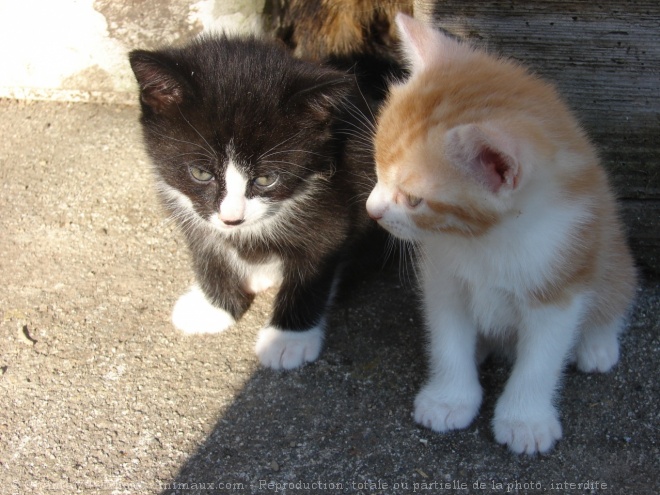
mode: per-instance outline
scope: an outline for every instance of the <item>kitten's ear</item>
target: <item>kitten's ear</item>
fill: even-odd
[[[318,120],[327,120],[332,114],[335,108],[339,106],[342,101],[351,94],[354,83],[353,79],[349,76],[340,72],[328,71],[322,78],[317,76],[312,79],[302,78],[298,81],[297,87],[292,88],[292,95],[287,102],[287,107],[303,107],[312,111]]]
[[[157,53],[140,50],[134,50],[129,55],[130,63],[139,85],[141,102],[158,114],[166,112],[183,101],[184,93],[182,84],[168,67],[167,63]]]
[[[459,43],[446,35],[423,22],[401,13],[398,13],[395,19],[398,29],[401,41],[401,47],[405,57],[411,65],[412,72],[416,72],[422,70],[431,65],[437,65],[451,56],[452,51],[458,47]]]
[[[516,188],[519,182],[520,165],[516,157],[516,148],[512,139],[496,129],[485,124],[468,124],[458,126],[448,131],[445,136],[445,154],[448,160],[455,166],[461,169],[482,184],[493,193],[512,190]]]

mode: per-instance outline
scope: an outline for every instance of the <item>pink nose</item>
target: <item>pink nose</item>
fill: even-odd
[[[366,203],[366,207],[368,214],[373,220],[378,221],[382,219],[387,209],[387,202],[382,200],[382,194],[380,189],[376,186],[372,191]]]
[[[378,221],[383,218],[383,217],[385,210],[384,208],[377,206],[372,205],[374,204],[367,203],[367,210],[368,214],[373,220]]]
[[[368,210],[368,214],[370,217],[371,218],[376,221],[377,221],[383,218],[382,212],[373,212]]]
[[[237,226],[243,223],[245,219],[245,201],[243,197],[226,196],[220,205],[219,218],[226,226]]]
[[[379,204],[375,201],[368,201],[366,205],[367,213],[373,220],[378,221],[383,218],[386,208]]]

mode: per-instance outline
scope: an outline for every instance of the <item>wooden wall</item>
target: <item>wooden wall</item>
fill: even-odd
[[[551,1],[532,2],[516,1],[456,1],[435,1],[430,5],[434,22],[452,33],[484,45],[502,54],[519,60],[530,66],[540,75],[555,82],[599,148],[604,166],[609,170],[613,184],[622,203],[622,209],[634,252],[642,270],[647,276],[660,277],[660,2],[656,0],[632,1]]]

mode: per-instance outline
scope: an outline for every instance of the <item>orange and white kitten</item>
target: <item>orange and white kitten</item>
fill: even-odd
[[[375,143],[378,181],[367,202],[368,213],[394,236],[417,244],[425,315],[430,337],[430,377],[415,399],[415,421],[438,432],[468,427],[477,413],[483,398],[477,368],[483,351],[477,344],[493,343],[515,357],[512,373],[496,406],[493,422],[494,438],[516,453],[548,452],[563,433],[553,400],[565,365],[571,360],[584,372],[607,372],[619,359],[618,338],[635,291],[636,274],[607,178],[587,137],[553,88],[512,61],[500,59],[447,36],[414,19],[400,14],[397,18],[403,50],[410,63],[411,77],[404,83],[393,86],[378,121]]]

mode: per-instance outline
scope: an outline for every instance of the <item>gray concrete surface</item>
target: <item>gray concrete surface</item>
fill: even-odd
[[[587,493],[652,494],[659,493],[658,390],[660,282],[646,279],[622,344],[622,360],[612,374],[587,376],[570,369],[565,375],[561,404],[564,438],[550,455],[519,458],[494,442],[488,423],[508,372],[504,362],[488,362],[480,372],[487,398],[477,421],[466,430],[441,436],[415,425],[411,417],[413,398],[424,378],[423,335],[411,284],[394,265],[381,271],[358,273],[353,284],[348,283],[333,313],[327,344],[319,361],[293,373],[260,369],[252,349],[256,333],[267,317],[272,293],[259,297],[247,316],[232,330],[216,336],[183,337],[168,323],[172,304],[192,280],[182,238],[161,213],[152,190],[148,163],[141,147],[136,108],[85,104],[27,103],[0,100],[0,277],[0,494],[321,493]]]

